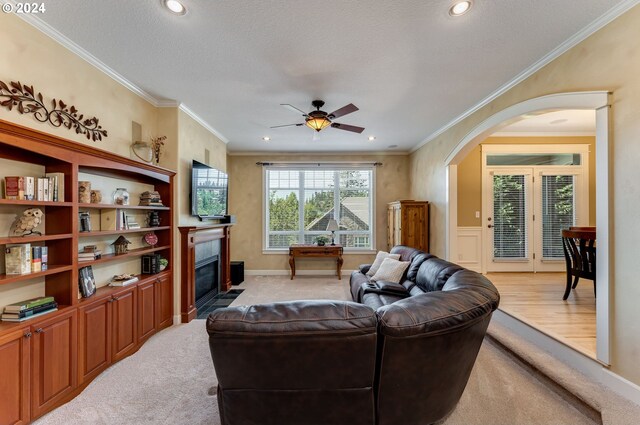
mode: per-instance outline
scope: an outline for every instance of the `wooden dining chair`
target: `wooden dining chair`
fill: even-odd
[[[580,278],[593,280],[594,286],[594,297],[596,293],[596,234],[595,230],[562,230],[562,239],[567,271],[567,278],[566,287],[563,300],[567,299],[572,288],[575,289]]]

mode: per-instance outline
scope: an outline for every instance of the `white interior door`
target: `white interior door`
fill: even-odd
[[[524,271],[534,271],[533,250],[534,245],[533,234],[533,168],[519,167],[512,169],[507,168],[495,169],[489,169],[485,177],[485,188],[488,192],[485,197],[487,208],[485,227],[488,242],[486,246],[488,251],[486,256],[489,260],[487,266],[487,272]]]
[[[507,168],[501,167],[496,169],[488,168],[485,179],[485,187],[490,190],[485,198],[488,202],[486,229],[488,248],[487,256],[490,260],[487,265],[487,272],[504,272],[508,271],[529,272],[560,272],[566,270],[562,245],[561,231],[572,226],[588,224],[588,194],[584,189],[582,173],[577,173],[569,167],[521,167]]]

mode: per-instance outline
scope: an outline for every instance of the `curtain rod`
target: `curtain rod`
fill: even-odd
[[[305,166],[310,167],[315,166],[319,167],[334,166],[383,166],[383,162],[342,162],[338,161],[334,162],[266,162],[258,161],[255,165],[262,166]]]

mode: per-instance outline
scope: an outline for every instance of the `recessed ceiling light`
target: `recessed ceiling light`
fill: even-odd
[[[373,141],[377,138],[374,136],[369,136],[368,139],[369,141]]]
[[[266,136],[261,139],[264,141],[269,141],[272,139],[268,136]]]
[[[457,2],[453,5],[451,7],[449,10],[450,15],[455,17],[460,16],[466,13],[471,8],[472,4],[473,3],[469,0],[465,1],[461,1]]]
[[[391,149],[396,148],[399,146],[396,144],[392,144],[394,145],[389,145],[388,148]]]
[[[185,15],[186,13],[186,9],[184,5],[177,0],[163,0],[163,3],[166,8],[173,13],[177,15]]]

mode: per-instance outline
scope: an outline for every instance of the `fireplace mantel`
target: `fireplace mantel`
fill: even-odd
[[[230,264],[230,228],[233,224],[226,223],[201,226],[178,226],[181,236],[181,319],[182,323],[187,323],[196,317],[197,313],[195,305],[195,247],[197,244],[219,239],[221,240],[220,253],[221,269],[220,280],[220,291],[228,291],[231,287]]]

